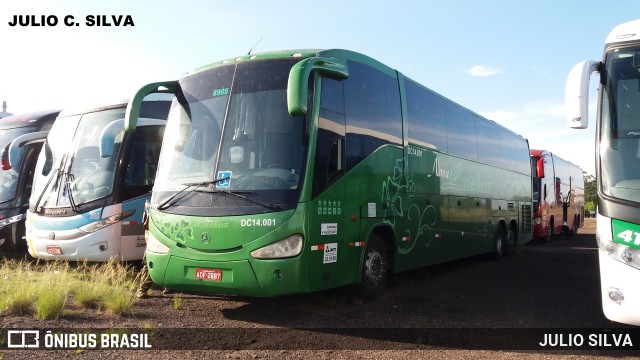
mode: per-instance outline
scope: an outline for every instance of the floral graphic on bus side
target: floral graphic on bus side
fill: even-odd
[[[423,235],[428,235],[424,245],[427,247],[431,244],[431,227],[435,225],[437,220],[437,213],[436,208],[432,205],[427,205],[422,208],[416,204],[410,204],[404,211],[403,196],[405,193],[410,198],[414,197],[415,186],[415,182],[404,174],[403,167],[404,168],[405,159],[401,158],[395,161],[393,172],[382,184],[382,202],[386,204],[384,216],[384,222],[390,224],[395,233],[402,233],[402,241],[399,241],[397,246],[399,254],[406,254],[410,253]],[[396,218],[405,218],[405,213],[409,224],[416,224],[415,228],[411,229],[407,228],[401,231],[396,231]]]

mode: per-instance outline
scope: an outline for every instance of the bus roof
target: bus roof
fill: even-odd
[[[635,20],[624,23],[617,26],[611,31],[606,39],[605,44],[609,45],[614,44],[625,42],[635,41],[640,40],[640,19]]]
[[[551,155],[554,159],[558,159],[574,166],[582,170],[582,169],[579,165],[575,164],[570,161],[564,159],[554,154],[550,150],[538,149],[532,149],[534,148],[530,149],[531,156],[535,157],[539,157],[543,155],[543,153],[547,153]]]
[[[65,117],[69,116],[89,113],[102,111],[112,109],[121,108],[125,108],[127,105],[126,101],[122,103],[104,106],[94,107],[86,107],[88,108],[77,107],[69,109],[66,109],[59,114],[59,117]]]
[[[346,49],[291,49],[285,50],[243,55],[215,62],[195,69],[184,74],[183,76],[193,74],[213,68],[240,62],[264,59],[291,58],[298,58],[302,59],[315,56],[322,57],[337,57],[355,61],[366,64],[373,67],[382,72],[394,77],[402,73],[366,55]],[[516,133],[492,120],[486,118],[467,108],[462,106],[432,90],[427,88],[430,91],[447,101],[455,104],[464,108],[468,111],[494,124],[498,127],[526,141],[529,141],[521,135]],[[426,88],[425,86],[416,81],[412,80],[415,83]]]
[[[140,116],[143,117],[162,119],[166,120],[169,110],[171,102],[171,98],[166,95],[166,98],[162,98],[156,97],[155,99],[145,100],[143,103]],[[91,108],[74,108],[70,110],[65,110],[60,113],[59,117],[65,117],[75,115],[85,114],[97,112],[114,109],[125,109],[128,102],[126,101],[121,103]]]
[[[55,120],[55,119],[61,111],[59,108],[55,110],[45,110],[10,116],[5,118],[0,119],[0,129],[6,129],[23,127],[32,126],[38,126],[38,125],[46,122]]]
[[[237,62],[262,59],[283,58],[304,58],[317,55],[320,50],[316,49],[293,49],[291,50],[284,50],[245,55],[226,59],[202,66],[187,72],[185,75],[195,73],[220,66],[231,64]]]

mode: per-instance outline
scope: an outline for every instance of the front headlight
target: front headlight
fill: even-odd
[[[251,257],[258,259],[268,259],[285,258],[297,256],[301,252],[303,243],[302,235],[296,234],[251,252]]]
[[[170,249],[156,238],[153,234],[149,232],[147,240],[146,250],[150,252],[161,254],[165,254],[169,252]]]
[[[625,264],[637,269],[640,269],[640,251],[627,246],[606,240],[599,239],[598,244],[599,248],[605,252],[612,258]]]
[[[108,226],[116,223],[131,216],[136,211],[131,210],[123,213],[117,214],[83,226],[79,227],[79,229],[85,232],[89,233],[94,232]]]
[[[596,237],[598,246],[600,250],[605,252],[610,257],[625,264],[637,269],[640,269],[640,250],[616,241],[615,242],[613,236],[614,232],[612,228],[612,220],[604,216],[598,215],[597,226],[597,232]],[[633,232],[629,230],[621,232],[616,232],[617,238],[624,239],[622,242],[633,243],[636,239],[632,236]]]
[[[0,228],[10,225],[19,221],[23,219],[24,217],[24,215],[23,214],[19,214],[5,219],[0,220]]]

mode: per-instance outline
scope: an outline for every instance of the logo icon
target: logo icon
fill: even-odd
[[[204,245],[209,244],[211,241],[210,236],[207,232],[203,232],[201,235],[201,240]]]
[[[9,330],[7,333],[7,348],[39,348],[39,338],[40,334],[38,330]]]

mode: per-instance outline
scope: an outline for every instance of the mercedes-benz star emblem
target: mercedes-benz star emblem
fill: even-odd
[[[209,234],[205,232],[203,232],[201,236],[201,240],[204,245],[209,244],[211,240]]]

